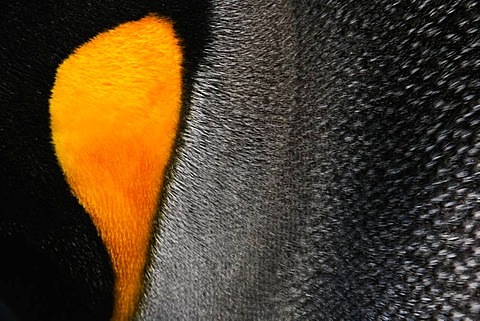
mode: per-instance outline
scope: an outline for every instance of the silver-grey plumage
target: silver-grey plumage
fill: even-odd
[[[180,150],[157,229],[138,320],[432,320],[478,320],[480,316],[480,4],[476,1],[436,2],[430,1],[213,1],[211,36],[196,76]]]

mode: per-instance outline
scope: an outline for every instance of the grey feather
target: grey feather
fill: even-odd
[[[214,1],[210,41],[196,76],[182,143],[163,211],[159,219],[138,320],[423,320],[478,320],[480,316],[480,190],[480,4],[476,1],[437,2],[433,1],[230,1]]]

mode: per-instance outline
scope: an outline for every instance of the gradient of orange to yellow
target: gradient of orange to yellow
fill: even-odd
[[[171,22],[165,19],[151,15],[140,20],[126,23],[100,34],[75,50],[58,68],[50,102],[51,125],[53,141],[57,157],[72,191],[92,218],[106,246],[112,261],[116,278],[113,320],[128,320],[132,317],[138,302],[154,216],[156,212],[165,169],[170,157],[178,126],[181,104],[181,75],[182,53]]]

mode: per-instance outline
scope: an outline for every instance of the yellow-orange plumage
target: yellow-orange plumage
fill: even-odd
[[[170,21],[153,16],[149,16],[140,20],[123,24],[114,29],[104,32],[75,50],[58,68],[50,102],[52,136],[57,156],[72,190],[94,221],[112,259],[116,278],[114,320],[125,320],[131,318],[138,300],[153,219],[155,214],[165,168],[169,160],[178,126],[181,104],[181,73],[182,53]]]

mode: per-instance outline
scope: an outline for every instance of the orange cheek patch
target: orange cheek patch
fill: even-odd
[[[178,126],[181,103],[181,72],[182,54],[171,22],[154,16],[149,16],[138,21],[129,22],[103,33],[81,46],[69,57],[58,68],[50,102],[51,126],[56,155],[73,192],[94,221],[111,257],[116,278],[113,320],[124,320],[132,318],[139,296],[153,219],[155,215],[165,169],[170,157]]]

